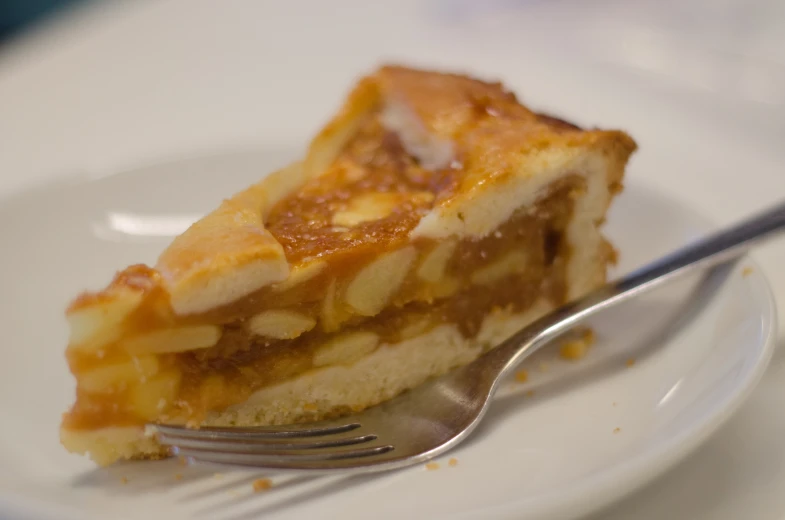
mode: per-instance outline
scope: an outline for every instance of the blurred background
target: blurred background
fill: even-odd
[[[0,44],[17,33],[50,16],[55,15],[62,9],[79,2],[81,0],[3,0],[0,4]]]
[[[357,77],[386,60],[469,72],[491,79],[501,79],[534,105],[588,125],[608,125],[632,129],[645,148],[639,156],[654,183],[677,196],[699,190],[698,209],[728,221],[747,212],[738,192],[765,203],[777,194],[767,182],[739,184],[738,170],[776,170],[779,161],[756,153],[756,164],[726,160],[721,171],[708,172],[698,165],[684,165],[696,172],[687,177],[667,171],[675,149],[687,147],[696,155],[716,156],[711,135],[724,126],[733,128],[737,138],[756,147],[778,148],[785,137],[785,2],[773,0],[404,0],[389,3],[354,0],[310,1],[214,0],[1,0],[0,23],[5,36],[0,46],[0,142],[3,164],[15,173],[2,188],[16,189],[67,171],[109,172],[175,156],[237,148],[305,142],[328,115]]]

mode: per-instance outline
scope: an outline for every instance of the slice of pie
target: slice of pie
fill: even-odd
[[[615,252],[598,231],[614,194],[620,190],[625,164],[637,145],[620,131],[587,130],[529,110],[501,86],[465,77],[389,66],[360,81],[336,116],[312,142],[304,159],[270,175],[228,200],[173,241],[154,267],[135,265],[123,270],[104,291],[80,295],[66,311],[71,331],[66,357],[77,382],[77,401],[63,419],[60,439],[68,450],[89,454],[101,465],[125,458],[156,458],[167,454],[144,427],[151,422],[203,425],[270,425],[314,420],[365,409],[472,360],[533,319],[603,283]]]

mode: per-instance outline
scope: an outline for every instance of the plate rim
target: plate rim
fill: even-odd
[[[753,252],[740,257],[740,261],[753,268],[753,274],[744,278],[760,305],[761,329],[765,335],[754,363],[742,381],[727,398],[713,409],[704,420],[683,429],[652,448],[620,462],[588,479],[579,479],[567,492],[555,491],[538,495],[536,504],[532,498],[513,500],[478,510],[465,511],[449,518],[499,518],[516,517],[523,509],[534,515],[550,514],[558,518],[575,518],[575,510],[580,509],[582,516],[590,516],[633,493],[670,470],[699,447],[731,418],[757,386],[769,365],[775,349],[778,327],[777,304],[770,281],[758,263]],[[73,174],[52,177],[35,184],[0,194],[0,207],[19,203],[23,198],[61,187],[77,189],[84,185],[151,169],[209,160],[229,159],[242,155],[264,156],[270,150],[255,148],[231,149],[216,153],[187,155],[142,162],[136,166],[100,175]],[[8,487],[0,485],[0,513],[9,514],[9,518],[27,518],[67,520],[83,518],[83,512],[69,505],[38,500],[26,492],[8,491]],[[697,211],[683,200],[640,177],[630,177],[626,181],[652,194],[658,199],[678,206],[681,213],[688,214],[694,225],[707,231],[716,227],[711,219]]]
[[[762,329],[766,336],[760,344],[760,354],[741,385],[737,385],[726,401],[717,404],[704,421],[682,430],[650,449],[596,474],[590,480],[580,479],[569,493],[552,492],[540,495],[537,499],[542,504],[533,509],[531,499],[514,500],[485,509],[482,514],[494,518],[518,518],[511,515],[528,508],[527,513],[535,516],[547,513],[557,518],[577,518],[571,511],[581,508],[580,518],[588,518],[637,491],[672,469],[702,445],[730,419],[747,399],[758,385],[770,363],[776,346],[778,323],[777,305],[770,281],[752,254],[742,255],[733,270],[742,262],[753,269],[752,275],[745,278],[765,306],[761,306]],[[449,518],[477,518],[477,510]],[[706,219],[700,217],[690,209],[692,214],[706,223]]]

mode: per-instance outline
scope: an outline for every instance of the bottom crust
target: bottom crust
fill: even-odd
[[[414,388],[430,378],[442,375],[452,369],[467,364],[520,329],[553,309],[552,303],[541,300],[523,313],[496,312],[487,316],[478,335],[473,338],[463,338],[456,325],[441,325],[423,334],[399,343],[384,345],[349,366],[332,366],[310,371],[293,379],[259,390],[243,403],[209,416],[202,426],[262,426],[314,421],[359,411],[392,398],[406,390]],[[165,457],[169,454],[144,427],[114,427],[97,430],[61,430],[61,442],[71,451],[89,454],[98,465],[107,465],[119,459],[137,458],[154,459]]]
[[[87,454],[98,466],[106,466],[119,460],[128,459],[160,459],[169,456],[169,450],[157,443],[154,436],[147,434],[145,427],[128,426],[126,427],[111,427],[92,430],[72,430],[61,428],[60,433],[60,441],[69,451],[83,455]]]

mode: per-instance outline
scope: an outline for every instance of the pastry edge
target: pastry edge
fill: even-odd
[[[161,256],[156,267],[162,274],[175,312],[180,315],[200,313],[230,303],[266,286],[285,281],[293,266],[287,262],[281,246],[265,228],[266,216],[274,204],[324,172],[355,132],[363,117],[379,106],[388,113],[387,120],[397,120],[389,114],[407,112],[407,106],[395,98],[394,92],[383,92],[385,81],[371,76],[362,79],[346,99],[340,111],[313,140],[303,161],[294,163],[266,177],[250,188],[233,196],[205,218],[174,241]],[[516,209],[533,203],[548,185],[567,175],[580,174],[588,178],[608,172],[605,186],[620,182],[627,160],[636,148],[635,142],[623,131],[583,130],[563,134],[552,128],[540,148],[519,150],[514,170],[461,193],[434,207],[410,233],[410,238],[483,237],[508,220]],[[399,134],[404,142],[421,143],[417,150],[408,150],[416,156],[428,155],[428,146],[441,167],[450,161],[439,148],[445,143],[416,124],[414,117],[404,115],[389,129]],[[205,250],[205,228],[210,230],[210,239],[221,245]],[[210,256],[209,251],[223,251],[219,256]],[[609,197],[602,210],[603,215],[610,201]]]

